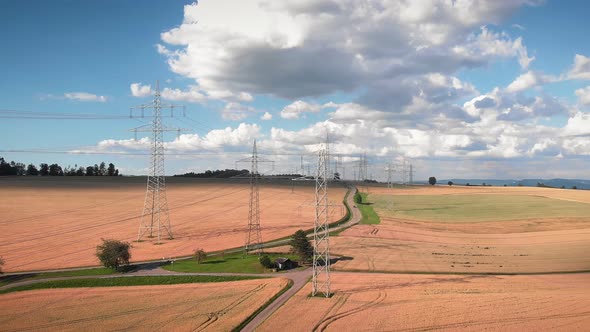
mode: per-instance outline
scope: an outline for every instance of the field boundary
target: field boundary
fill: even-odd
[[[294,284],[293,280],[289,279],[287,285],[284,287],[249,316],[237,326],[230,331],[237,332],[242,330],[249,323],[259,314],[293,286]]]
[[[181,284],[226,282],[246,280],[265,279],[269,276],[212,275],[168,275],[166,276],[123,276],[98,278],[70,277],[61,279],[47,280],[34,280],[30,284],[4,286],[0,290],[0,294],[5,294],[15,292],[45,289],[76,288],[126,287],[135,286],[151,286]]]
[[[532,275],[548,275],[571,274],[590,274],[590,270],[562,271],[533,272],[464,272],[442,271],[420,271],[380,270],[372,270],[350,269],[333,269],[332,272],[363,273],[387,274],[410,275],[460,275],[505,276]]]

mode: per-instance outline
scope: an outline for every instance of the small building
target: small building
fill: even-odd
[[[276,259],[275,260],[275,264],[278,270],[287,270],[296,267],[296,263],[292,261],[288,258],[281,257]]]

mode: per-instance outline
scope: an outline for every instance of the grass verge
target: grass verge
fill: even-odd
[[[6,289],[0,291],[0,295],[13,292],[22,291],[43,289],[66,288],[99,287],[114,287],[133,286],[156,285],[167,285],[193,283],[219,282],[243,280],[258,279],[260,277],[235,276],[143,276],[139,277],[125,277],[103,278],[70,279],[68,280],[55,280],[36,283],[28,285],[24,285]]]
[[[0,277],[0,286],[8,285],[15,282],[19,282],[28,280],[32,280],[54,278],[68,277],[87,276],[96,276],[111,275],[120,273],[120,272],[107,268],[92,268],[94,269],[72,270],[58,271],[52,272],[32,273],[13,275],[6,275]]]
[[[253,313],[237,326],[231,330],[233,331],[231,332],[236,332],[240,331],[253,319],[261,312],[272,303],[279,297],[293,286],[293,281],[289,280],[288,284],[281,290],[266,302]]]
[[[243,253],[231,253],[233,254],[218,255],[209,258],[199,264],[193,259],[179,260],[173,263],[161,266],[163,268],[170,271],[181,272],[226,273],[266,273],[270,271],[262,266],[257,255],[248,255],[244,256]],[[298,257],[294,255],[275,253],[264,253],[273,261],[277,258],[282,257],[286,257],[294,261],[298,261]]]
[[[374,210],[372,206],[373,203],[368,202],[366,193],[357,192],[355,196],[355,201],[359,210],[360,210],[362,217],[360,223],[363,224],[380,224],[380,218]]]

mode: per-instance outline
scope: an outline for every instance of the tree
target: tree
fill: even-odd
[[[435,185],[437,181],[435,177],[429,177],[429,180],[428,181],[430,185]]]
[[[41,176],[45,176],[49,175],[49,165],[45,163],[41,163],[39,168],[40,174]]]
[[[109,163],[108,169],[107,170],[108,176],[115,176],[115,167],[113,163]]]
[[[578,187],[574,185],[573,187],[572,185],[572,189],[576,190],[577,188]]]
[[[76,176],[84,176],[85,174],[85,168],[81,166],[76,170]]]
[[[117,270],[121,265],[128,265],[130,260],[131,256],[130,250],[131,246],[128,242],[110,239],[102,239],[103,243],[97,246],[96,255],[99,260],[105,267],[110,268]]]
[[[273,268],[274,266],[274,265],[270,259],[267,255],[266,255],[259,257],[259,261],[262,266],[268,269]]]
[[[51,164],[49,167],[49,175],[52,176],[63,176],[64,174],[62,168],[57,164]]]
[[[451,186],[453,185],[453,182],[452,181],[448,181],[448,185]]]
[[[101,162],[99,168],[99,174],[97,174],[101,176],[105,176],[107,175],[107,171],[105,162]]]
[[[88,166],[86,169],[85,175],[88,176],[93,176],[95,175],[94,170],[94,168],[92,166]]]
[[[193,255],[198,264],[199,264],[206,259],[207,255],[205,251],[201,248],[194,250],[194,255]]]
[[[304,231],[303,230],[299,230],[295,232],[290,241],[291,248],[291,252],[299,256],[300,259],[304,262],[310,262],[313,256],[313,248],[310,243]]]
[[[30,163],[27,167],[27,169],[26,174],[32,176],[38,176],[39,174],[39,170],[37,169],[35,165],[31,164]]]

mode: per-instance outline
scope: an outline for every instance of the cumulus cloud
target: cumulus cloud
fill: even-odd
[[[322,109],[322,105],[308,103],[304,101],[300,100],[296,100],[296,101],[284,107],[280,114],[282,118],[287,119],[299,119],[302,114],[307,113],[318,113]]]
[[[257,111],[252,107],[233,102],[228,102],[221,111],[222,119],[227,120],[234,121],[238,121],[242,120],[246,118],[251,114]]]
[[[109,99],[107,97],[89,93],[85,92],[70,92],[64,94],[64,98],[66,99],[85,102],[105,102]]]
[[[153,94],[153,90],[151,89],[151,85],[144,85],[141,83],[130,83],[130,88],[132,96],[137,97],[145,97]]]
[[[272,120],[273,116],[269,112],[266,112],[259,118],[264,121]]]
[[[579,103],[585,106],[590,105],[590,86],[584,88],[578,89],[575,92],[576,96],[578,97]]]
[[[240,123],[236,128],[228,127],[221,129],[215,129],[202,136],[195,134],[185,134],[181,135],[172,141],[165,142],[164,146],[167,151],[180,152],[195,152],[203,150],[212,151],[219,151],[225,148],[244,147],[249,146],[254,138],[260,137],[260,127],[255,124]],[[83,150],[73,150],[69,152],[126,152],[149,151],[152,141],[147,136],[136,140],[132,139],[124,139],[120,140],[112,139],[103,140],[98,142],[96,146]]]
[[[590,80],[590,58],[580,54],[576,54],[574,58],[574,63],[567,75],[568,78],[571,79]]]
[[[180,75],[194,79],[200,89],[208,94],[218,91],[225,91],[232,95],[249,94],[268,94],[293,100],[339,92],[365,91],[368,96],[378,95],[382,87],[394,86],[395,81],[437,73],[447,76],[461,68],[484,65],[500,57],[516,58],[524,69],[535,59],[529,56],[521,38],[513,38],[505,33],[493,32],[485,27],[473,34],[474,29],[487,24],[497,24],[520,7],[539,3],[531,0],[505,1],[448,1],[444,0],[412,1],[391,0],[384,3],[376,1],[361,2],[348,0],[286,1],[275,3],[262,0],[250,0],[238,1],[220,0],[215,1],[201,1],[196,5],[185,5],[182,24],[161,34],[164,45],[158,45],[158,51],[166,57],[171,70]],[[412,98],[402,95],[401,104],[412,102]],[[375,98],[361,98],[357,101],[364,103]]]
[[[534,87],[548,83],[557,81],[558,79],[554,77],[540,73],[532,71],[528,71],[515,79],[505,90],[510,93],[523,91]]]

